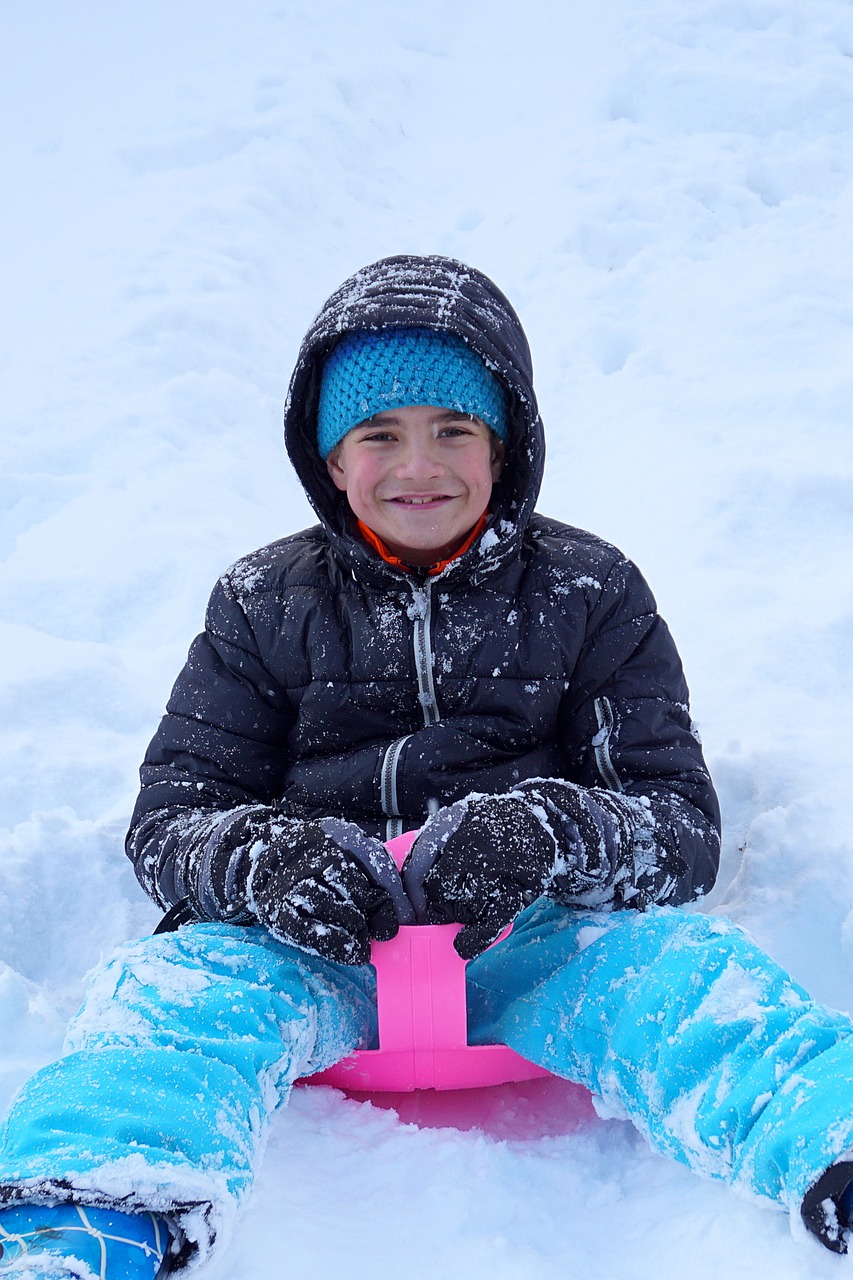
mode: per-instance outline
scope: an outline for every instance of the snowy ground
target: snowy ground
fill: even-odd
[[[853,840],[850,833],[853,609],[853,268],[853,6],[846,0],[526,0],[362,0],[180,0],[34,0],[7,9],[0,55],[5,198],[0,207],[4,288],[0,567],[0,1105],[35,1067],[55,1054],[89,967],[117,942],[156,921],[120,849],[139,762],[218,572],[242,552],[311,521],[280,444],[280,405],[301,333],[329,291],[363,262],[403,250],[449,252],[491,273],[516,304],[531,338],[551,453],[541,510],[593,529],[624,547],[649,577],[681,648],[726,821],[724,873],[710,905],[740,922],[821,999],[853,1011]],[[654,1156],[625,1123],[599,1120],[574,1096],[562,1127],[535,1123],[510,1095],[489,1133],[403,1124],[393,1115],[320,1090],[301,1093],[275,1127],[256,1193],[233,1244],[208,1267],[210,1278],[296,1275],[510,1280],[831,1277],[850,1271],[771,1213]]]

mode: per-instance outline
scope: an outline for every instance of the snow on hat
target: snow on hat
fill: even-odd
[[[331,351],[323,367],[318,412],[318,450],[324,459],[352,428],[377,413],[407,406],[430,405],[474,415],[486,423],[504,441],[507,436],[506,400],[500,384],[481,359],[462,339],[449,333],[417,328],[391,328],[349,332]]]

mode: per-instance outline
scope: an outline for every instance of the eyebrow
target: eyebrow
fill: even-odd
[[[378,411],[362,425],[392,425],[400,422],[403,420],[392,410]],[[465,411],[450,409],[437,409],[435,416],[436,420],[443,421],[462,419],[468,421],[477,420],[475,415]]]

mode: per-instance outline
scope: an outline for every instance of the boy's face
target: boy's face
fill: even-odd
[[[498,478],[504,458],[504,446],[481,420],[451,410],[429,406],[412,406],[379,413],[349,431],[327,459],[328,472],[338,489],[345,492],[352,511],[400,558],[411,565],[429,566],[453,553],[488,506],[493,483]]]

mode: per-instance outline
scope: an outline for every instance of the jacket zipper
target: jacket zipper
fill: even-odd
[[[620,792],[624,790],[613,764],[610,753],[610,739],[614,726],[614,716],[611,703],[607,697],[599,697],[594,700],[594,707],[598,728],[593,744],[595,760],[600,776],[609,790]]]
[[[394,741],[386,750],[381,769],[381,803],[383,811],[387,816],[399,817],[397,789],[397,768],[402,749],[411,736],[407,734]]]
[[[433,659],[431,635],[432,597],[432,584],[428,583],[422,588],[413,587],[416,610],[414,618],[413,648],[418,684],[419,698],[426,728],[440,721],[433,675]]]
[[[432,583],[421,587],[413,586],[414,608],[412,613],[413,629],[412,645],[418,686],[418,695],[426,728],[439,722],[440,718],[433,675],[433,656],[431,634],[432,600]],[[404,746],[412,735],[408,734],[394,740],[386,750],[381,767],[380,798],[383,811],[388,819],[386,823],[386,840],[402,833],[403,823],[400,816],[397,786],[399,764]]]

